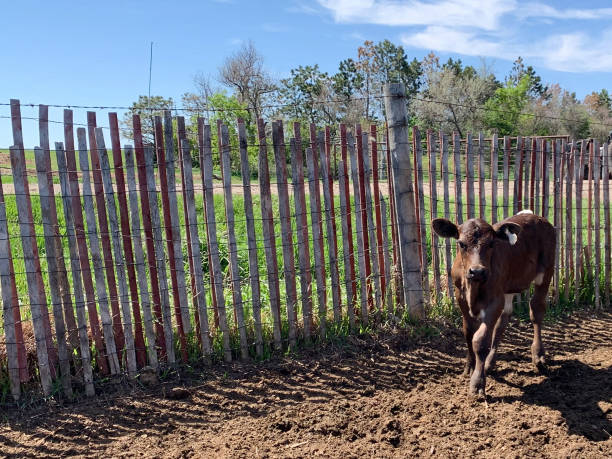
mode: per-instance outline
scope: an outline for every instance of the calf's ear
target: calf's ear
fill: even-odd
[[[517,240],[517,236],[521,230],[521,226],[515,223],[509,222],[505,223],[498,228],[496,232],[497,237],[507,240],[511,245],[515,244]]]
[[[446,219],[439,218],[433,220],[432,223],[433,230],[441,237],[446,238],[452,238],[459,239],[459,232],[457,226],[452,222]]]

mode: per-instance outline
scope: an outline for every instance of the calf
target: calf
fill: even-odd
[[[471,219],[458,226],[446,219],[435,219],[432,223],[433,229],[440,237],[458,239],[457,254],[452,267],[451,275],[455,290],[455,295],[463,316],[463,330],[468,348],[465,374],[470,376],[470,392],[484,395],[486,374],[494,365],[497,347],[511,315],[513,296],[529,288],[531,283],[535,283],[535,291],[530,303],[530,315],[534,328],[532,359],[537,368],[544,366],[544,350],[541,340],[541,325],[545,310],[545,299],[554,270],[556,229],[545,219],[535,215],[530,211],[522,211],[516,215],[492,225],[481,219]]]

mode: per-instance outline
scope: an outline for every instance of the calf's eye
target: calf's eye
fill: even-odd
[[[458,241],[458,244],[461,249],[466,249],[466,247],[467,247],[465,243],[461,241]]]

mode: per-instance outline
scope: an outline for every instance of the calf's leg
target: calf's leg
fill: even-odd
[[[504,294],[504,308],[496,323],[495,327],[493,331],[491,347],[485,362],[485,372],[487,373],[495,366],[497,348],[502,338],[504,332],[507,326],[513,310],[512,302],[515,294]]]
[[[473,337],[472,345],[475,356],[475,366],[470,380],[469,389],[471,394],[485,395],[485,378],[486,374],[485,367],[485,361],[489,351],[491,344],[493,329],[499,318],[503,307],[503,295],[485,308],[485,313],[480,326]]]
[[[542,370],[545,364],[545,352],[541,338],[541,327],[546,307],[546,297],[553,272],[551,269],[540,275],[536,276],[534,294],[530,302],[530,317],[533,324],[534,330],[533,342],[531,347],[532,357],[532,361],[538,370]]]
[[[463,375],[467,377],[471,376],[474,369],[475,363],[475,354],[472,345],[473,338],[474,334],[478,328],[478,324],[476,320],[469,316],[464,314],[463,317],[463,331],[467,346],[467,350],[466,361],[464,370]]]

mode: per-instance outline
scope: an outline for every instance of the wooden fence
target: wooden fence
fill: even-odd
[[[610,305],[610,216],[608,154],[600,156],[598,142],[574,142],[563,139],[458,137],[409,127],[402,85],[389,85],[384,92],[389,125],[319,130],[293,123],[291,135],[285,135],[283,122],[256,122],[257,134],[249,137],[244,120],[238,119],[235,126],[210,126],[198,117],[196,149],[187,138],[184,118],[167,112],[154,118],[155,145],[144,144],[140,115],[133,116],[134,144],[121,147],[117,114],[109,113],[110,153],[106,146],[105,129],[97,126],[96,112],[88,112],[86,126],[75,129],[72,110],[64,109],[64,139],[51,149],[48,131],[48,106],[39,106],[39,146],[31,153],[24,148],[19,100],[10,101],[14,143],[10,149],[11,175],[0,182],[0,275],[7,379],[14,399],[19,399],[24,384],[39,381],[45,397],[60,391],[69,398],[75,389],[93,397],[95,375],[136,377],[144,367],[160,368],[199,359],[261,359],[268,352],[293,347],[343,330],[390,320],[395,323],[407,314],[419,317],[454,298],[448,277],[455,247],[431,233],[430,218],[440,215],[459,222],[477,216],[494,222],[527,208],[548,218],[556,226],[558,254],[551,301],[594,301],[595,306]],[[33,329],[36,366],[28,365],[25,328]],[[252,172],[249,154],[257,157],[258,170]],[[239,164],[240,177],[233,177],[231,163]]]

